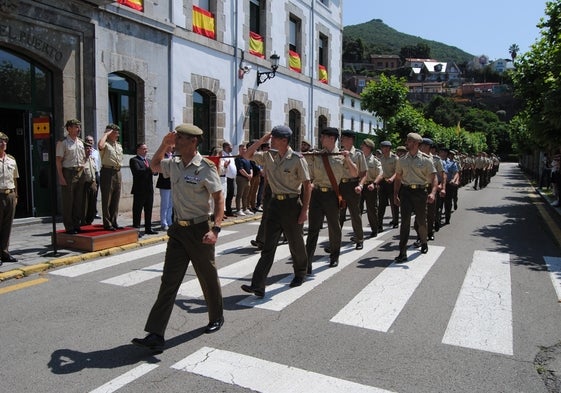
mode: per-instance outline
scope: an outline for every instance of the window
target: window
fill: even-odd
[[[341,114],[340,125],[340,129],[344,129],[344,116],[345,115]]]
[[[296,151],[300,151],[300,142],[301,120],[301,113],[297,110],[293,109],[289,111],[289,126],[293,133],[290,144],[292,148]]]
[[[354,130],[354,118],[351,118],[351,130],[355,131]]]
[[[250,17],[249,26],[250,30],[249,35],[249,50],[250,54],[263,58],[265,58],[264,37],[265,30],[263,13],[265,0],[249,0],[250,6]]]
[[[297,18],[295,16],[291,15],[289,19],[289,52],[288,56],[289,60],[289,68],[297,72],[301,72],[301,59],[300,55],[301,51],[301,21]]]
[[[258,102],[253,101],[249,105],[248,111],[249,119],[249,141],[260,139],[263,134],[265,127],[265,106]]]
[[[121,143],[126,154],[135,154],[137,141],[139,140],[138,135],[138,121],[141,121],[137,115],[137,104],[143,100],[137,100],[137,83],[132,79],[123,74],[117,73],[111,73],[108,77],[108,82],[109,112],[108,116],[109,122],[119,125],[121,129]]]
[[[214,13],[215,9],[211,9],[214,4],[211,4],[211,0],[199,0],[194,2],[193,7],[192,13],[193,23],[193,32],[194,32],[212,39],[216,39],[216,30]]]
[[[322,134],[321,133],[323,129],[327,128],[327,120],[326,116],[322,115],[321,114],[318,118],[318,134]]]
[[[214,94],[206,90],[198,89],[193,94],[193,124],[194,124],[203,130],[204,134],[203,142],[199,146],[199,152],[204,155],[208,155],[215,146],[216,140],[216,98]]]
[[[365,120],[361,119],[360,124],[360,131],[361,133],[364,132],[364,121]]]
[[[319,75],[318,79],[323,83],[328,83],[328,37],[320,33],[319,37],[318,60],[319,64],[318,75]]]

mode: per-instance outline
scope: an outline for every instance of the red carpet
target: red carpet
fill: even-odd
[[[93,237],[102,235],[113,234],[117,234],[117,233],[129,230],[135,230],[131,227],[125,227],[121,229],[114,231],[105,230],[101,224],[96,224],[92,225],[82,226],[80,227],[81,232],[72,236],[84,236]],[[59,230],[56,234],[65,234],[66,230]]]

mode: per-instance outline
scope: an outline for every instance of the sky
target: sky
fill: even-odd
[[[545,14],[546,0],[471,0],[467,1],[433,0],[425,1],[403,0],[341,0],[343,4],[343,25],[348,26],[367,22],[373,19],[380,19],[388,26],[400,32],[439,42],[456,47],[475,56],[486,55],[491,60],[502,58],[510,58],[509,49],[512,44],[516,44],[520,47],[519,55],[529,51],[531,46],[540,36],[540,31],[536,26]]]

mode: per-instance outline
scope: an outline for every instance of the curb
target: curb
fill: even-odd
[[[151,245],[169,240],[166,234],[161,236],[137,241],[137,242],[98,251],[91,252],[73,256],[57,258],[47,262],[43,262],[27,266],[6,271],[0,273],[0,283],[12,279],[17,279],[30,276],[30,275],[43,272],[50,269],[73,264],[101,257],[112,255],[117,253]],[[222,221],[222,227],[226,227],[252,221],[260,220],[263,214],[256,214],[250,217],[240,218],[234,220]]]

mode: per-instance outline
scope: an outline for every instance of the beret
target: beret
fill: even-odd
[[[67,120],[65,124],[65,127],[67,127],[75,125],[81,125],[81,121],[77,119],[74,118],[74,119]]]
[[[7,135],[5,133],[1,132],[0,133],[0,140],[9,141],[9,139]]]
[[[339,136],[339,132],[337,128],[331,127],[325,127],[321,132],[322,135],[337,136],[337,137]]]
[[[352,130],[348,130],[348,129],[346,130],[342,130],[341,132],[341,136],[350,137],[355,137],[355,132]]]
[[[372,149],[376,148],[375,147],[375,143],[372,140],[367,138],[368,139],[364,139],[363,144],[371,148]]]
[[[106,126],[106,129],[111,129],[115,131],[120,131],[120,127],[117,124],[111,123]]]
[[[431,146],[435,143],[431,140],[433,139],[427,138],[422,138],[421,144],[425,144]]]
[[[422,142],[422,137],[417,133],[411,133],[407,134],[407,139],[410,139],[418,142]]]
[[[203,131],[198,127],[192,124],[188,124],[184,123],[179,125],[175,128],[175,131],[182,134],[194,136],[199,136],[203,134]]]
[[[407,148],[404,146],[399,146],[395,149],[398,151],[407,151]]]
[[[391,147],[392,145],[392,143],[391,142],[386,140],[387,141],[382,141],[380,144],[381,147]]]
[[[273,128],[271,134],[275,137],[281,138],[285,138],[289,139],[292,135],[292,131],[288,126],[282,125],[278,125]]]

